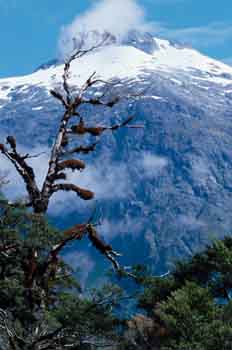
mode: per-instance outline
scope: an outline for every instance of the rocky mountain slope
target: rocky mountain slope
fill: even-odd
[[[111,124],[116,120],[121,120],[132,113],[135,117],[135,124],[144,125],[139,129],[125,129],[113,134],[107,134],[97,148],[93,161],[89,159],[87,170],[77,176],[76,181],[95,190],[97,202],[97,216],[101,223],[100,229],[106,238],[124,253],[123,262],[127,264],[142,262],[150,263],[157,272],[163,272],[170,268],[176,258],[187,256],[210,240],[231,232],[232,222],[231,212],[232,208],[232,68],[222,63],[207,57],[192,49],[169,41],[151,37],[149,34],[132,33],[121,45],[112,43],[88,54],[82,58],[73,62],[71,82],[75,89],[95,70],[103,80],[116,79],[122,81],[111,89],[110,94],[125,96],[113,110],[107,112],[99,108],[83,110],[88,117]],[[56,126],[62,112],[60,107],[49,94],[49,88],[60,87],[63,66],[57,62],[41,67],[31,75],[0,80],[0,117],[1,129],[0,134],[2,138],[9,134],[15,134],[23,148],[47,149],[56,131]],[[61,225],[81,220],[85,213],[86,204],[81,204],[71,195],[64,206],[64,197],[55,198],[50,214],[59,219]],[[44,154],[36,162],[39,177],[43,176],[43,164],[46,158]],[[7,167],[5,161],[0,159],[1,168]],[[100,84],[97,90],[93,90],[92,94],[98,94],[101,89]],[[130,93],[141,96],[129,98]],[[92,204],[87,206],[90,213],[93,208]],[[79,254],[79,258],[85,260],[84,256]],[[71,249],[69,259],[73,258]],[[20,192],[18,185],[16,193]],[[89,255],[88,262],[92,259]]]

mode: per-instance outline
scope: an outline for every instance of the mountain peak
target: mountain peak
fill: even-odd
[[[89,49],[92,47],[97,46],[102,43],[102,46],[117,45],[122,45],[131,46],[136,48],[149,54],[152,54],[158,47],[151,33],[146,32],[142,32],[138,30],[134,29],[135,30],[131,30],[126,34],[122,36],[117,36],[105,30],[101,31],[97,30],[93,30],[84,32],[84,31],[77,37],[73,38],[71,51],[74,51],[78,49]]]
[[[146,32],[141,32],[137,30],[130,30],[124,39],[122,40],[121,44],[124,45],[132,46],[144,52],[149,54],[153,54],[158,48],[158,46],[154,38],[150,33]]]
[[[156,41],[152,35],[147,32],[143,32],[136,30],[130,30],[127,34],[122,37],[117,37],[111,33],[107,31],[92,30],[83,32],[77,37],[73,38],[72,42],[69,48],[69,52],[74,52],[78,50],[91,50],[92,47],[96,47],[103,48],[107,46],[130,46],[139,49],[139,50],[148,54],[153,54],[159,47]],[[62,59],[53,59],[40,65],[36,70],[46,69],[59,64],[65,59],[65,57]]]
[[[105,30],[102,31],[98,30],[84,31],[77,37],[73,38],[71,42],[70,41],[68,45],[69,47],[67,52],[62,59],[62,57],[55,59],[51,60],[40,65],[36,70],[37,71],[42,69],[43,70],[63,63],[66,58],[70,56],[70,54],[78,50],[90,50],[94,47],[99,47],[100,50],[105,50],[106,47],[114,46],[117,47],[126,47],[135,48],[139,50],[142,54],[144,53],[152,56],[157,55],[159,51],[163,51],[168,50],[172,48],[176,50],[183,49],[191,49],[180,43],[175,41],[171,41],[156,37],[155,37],[150,33],[134,29],[129,31],[123,36],[117,36]]]

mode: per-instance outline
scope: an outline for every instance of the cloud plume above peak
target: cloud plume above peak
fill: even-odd
[[[75,47],[74,43],[83,40],[83,36],[87,33],[95,33],[97,32],[101,34],[108,32],[119,42],[124,39],[131,30],[139,30],[143,32],[152,30],[153,24],[147,22],[144,9],[134,0],[100,0],[81,16],[77,16],[71,24],[62,28],[59,43],[59,53],[63,58],[70,53]],[[88,34],[86,47],[90,47],[97,44],[93,40],[97,40],[96,35],[91,36]]]

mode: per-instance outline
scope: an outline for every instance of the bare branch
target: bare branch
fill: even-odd
[[[30,202],[33,203],[40,197],[40,192],[36,183],[35,179],[35,175],[32,167],[29,166],[25,160],[25,157],[20,155],[17,151],[16,146],[16,141],[14,137],[8,136],[7,141],[10,145],[12,149],[12,151],[8,151],[6,147],[3,144],[0,148],[1,151],[6,158],[8,158],[24,181],[26,185],[26,188],[30,198]]]
[[[127,126],[127,124],[134,118],[131,116],[124,121],[122,123],[111,126],[102,126],[90,127],[86,127],[84,124],[83,119],[80,120],[79,124],[71,126],[71,132],[75,134],[84,135],[82,134],[88,133],[92,135],[93,136],[99,136],[105,131],[109,130],[114,131],[120,128]],[[135,128],[136,128],[136,126],[132,126]]]
[[[108,130],[110,130],[114,131],[125,126],[133,120],[134,118],[135,117],[131,116],[126,119],[126,120],[119,124],[117,124],[111,127],[108,127]]]
[[[79,197],[85,200],[90,200],[94,198],[94,193],[86,189],[83,189],[73,184],[57,184],[52,187],[52,193],[54,193],[58,191],[72,191],[76,193]]]
[[[85,55],[101,47],[105,44],[109,37],[108,33],[99,43],[87,49],[80,49],[73,53],[66,61],[64,66],[63,81],[63,88],[65,92],[66,96],[67,104],[70,105],[72,97],[71,96],[71,91],[70,87],[68,83],[70,66],[72,61],[76,60],[74,59],[79,59]],[[88,87],[88,81],[90,78],[90,81],[95,74],[95,72],[87,81],[85,85],[83,86],[81,90],[84,89],[85,92]],[[74,102],[74,105],[77,105],[79,103],[76,98],[76,100],[72,102]]]
[[[13,151],[16,151],[16,141],[15,137],[11,136],[7,136],[7,143],[9,144]]]
[[[78,224],[64,231],[64,235],[70,237],[80,237],[81,239],[81,236],[86,229],[86,226],[89,224]]]
[[[41,156],[42,155],[46,154],[46,152],[40,152],[40,153],[32,155],[28,154],[27,153],[24,157],[23,155],[23,159],[28,159],[37,158]]]
[[[121,270],[120,266],[115,257],[117,257],[121,256],[120,254],[114,251],[113,250],[111,246],[107,244],[100,238],[98,233],[94,227],[91,224],[86,227],[88,234],[88,236],[94,247],[102,254],[106,256],[108,260],[110,260],[114,267],[117,271]]]
[[[96,106],[98,105],[112,108],[116,104],[120,101],[120,98],[118,97],[114,97],[111,101],[105,102],[101,100],[102,96],[100,98],[84,99],[82,101],[83,104],[90,104]]]
[[[92,86],[97,83],[97,80],[92,80],[93,78],[96,74],[96,72],[93,72],[83,85],[81,88],[79,93],[74,103],[75,103],[77,99],[82,99],[83,93],[86,91]]]
[[[51,95],[57,99],[62,103],[65,108],[69,107],[68,106],[63,96],[58,92],[54,90],[50,90]]]
[[[29,344],[28,343],[16,333],[16,331],[13,326],[11,320],[10,322],[11,317],[10,316],[7,312],[2,309],[0,309],[0,323],[1,327],[6,333],[6,334],[8,337],[10,345],[13,350],[17,350],[18,348],[17,344],[20,344],[20,348],[22,348]]]
[[[89,48],[85,49],[81,49],[81,47],[79,50],[75,50],[75,52],[71,55],[67,61],[68,62],[70,63],[76,59],[80,58],[89,53],[101,47],[106,43],[110,36],[110,34],[106,33],[102,40],[98,43]],[[83,43],[79,46],[84,46],[84,42],[81,42]]]
[[[57,170],[60,171],[67,169],[77,170],[81,170],[85,169],[85,163],[81,160],[73,159],[69,159],[71,160],[66,160],[58,163],[57,166]]]
[[[0,253],[7,253],[12,251],[16,251],[14,250],[19,246],[16,244],[9,244],[11,245],[6,245],[0,246]]]
[[[59,262],[58,255],[67,244],[72,241],[77,240],[81,240],[86,230],[86,224],[81,224],[83,225],[77,225],[71,229],[68,230],[64,232],[65,237],[63,240],[53,247],[51,251],[49,252],[48,257],[40,272],[41,277],[44,277],[46,273],[48,273],[47,282],[48,284],[51,279],[55,280],[56,276]],[[50,271],[48,272],[49,267]]]
[[[76,153],[80,153],[87,154],[92,152],[95,151],[96,147],[96,145],[99,143],[97,142],[94,143],[88,146],[79,146],[67,151],[67,152],[62,153],[63,157],[64,156]]]

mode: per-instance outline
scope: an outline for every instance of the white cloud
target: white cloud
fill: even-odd
[[[63,57],[70,53],[73,49],[73,39],[79,42],[83,36],[83,33],[97,31],[100,33],[109,32],[116,37],[119,41],[127,35],[129,31],[135,29],[143,31],[150,31],[153,29],[153,25],[147,22],[144,9],[138,4],[136,0],[101,0],[86,12],[83,15],[77,16],[71,24],[62,28],[59,44],[59,51]],[[87,46],[90,47],[98,43],[96,37],[90,36]]]
[[[130,30],[136,29],[143,32],[148,31],[157,36],[181,42],[192,46],[197,49],[204,49],[212,47],[217,47],[230,42],[232,34],[232,25],[228,22],[212,22],[206,25],[180,28],[176,27],[171,27],[166,23],[161,23],[157,21],[152,22],[148,22],[146,18],[146,12],[139,2],[135,0],[100,0],[95,2],[91,8],[83,14],[76,17],[72,23],[62,28],[59,43],[59,55],[63,58],[72,52],[75,46],[74,41],[79,44],[84,35],[85,45],[89,48],[97,44],[102,40],[93,32],[96,31],[99,33],[110,32],[119,42],[126,37]],[[158,6],[165,5],[171,5],[183,2],[187,0],[145,0],[144,5],[149,7],[149,2]]]
[[[146,178],[153,178],[160,174],[160,173],[163,169],[168,163],[166,158],[158,156],[154,154],[148,152],[144,152],[142,155],[142,161],[140,161]]]
[[[120,162],[113,162],[110,155],[104,154],[104,157],[98,158],[95,162],[87,161],[85,170],[81,172],[74,172],[68,171],[67,182],[75,184],[83,188],[89,189],[95,193],[96,200],[122,200],[130,197],[133,193],[133,185],[128,166],[130,165]],[[74,212],[86,207],[86,202],[80,199],[74,193],[60,192],[52,196],[48,212],[52,215],[61,215],[65,211],[70,212]],[[7,198],[11,200],[22,199],[27,195],[24,184],[20,176],[18,175],[13,166],[8,160],[1,156],[0,161],[1,168],[8,173],[9,185],[4,186],[3,191]],[[143,152],[137,160],[136,166],[144,178],[152,179],[159,175],[160,173],[167,164],[167,159],[148,152]],[[47,170],[50,150],[46,148],[37,148],[31,150],[30,154],[42,154],[38,157],[29,159],[28,162],[34,169],[38,185],[41,189]],[[25,147],[18,145],[18,148],[23,155],[29,153]],[[128,227],[129,225],[124,222],[123,225]],[[120,230],[123,230],[121,225]]]
[[[129,187],[128,185],[130,181],[129,176],[126,165],[122,163],[110,163],[110,160],[106,161],[105,165],[100,158],[97,163],[98,164],[88,166],[85,171],[79,174],[75,173],[70,174],[69,178],[72,182],[76,182],[82,187],[86,188],[90,188],[96,193],[96,198],[101,199],[114,199],[125,198],[129,193]]]
[[[121,220],[116,221],[112,221],[107,219],[103,219],[102,223],[99,226],[99,231],[103,236],[107,240],[111,240],[115,238],[120,236],[123,237],[126,235],[130,236],[134,238],[140,234],[143,230],[145,224],[143,219],[141,218],[138,222],[137,218],[130,217],[129,215],[125,215]]]
[[[149,246],[150,250],[150,257],[155,258],[156,254],[157,256],[157,251],[156,240],[155,233],[149,230],[147,233],[146,231],[145,238]]]
[[[197,184],[207,187],[208,187],[209,182],[212,187],[213,184],[217,186],[217,182],[210,168],[210,165],[208,161],[200,157],[194,157],[194,155],[191,159],[192,174],[194,182]]]
[[[223,44],[227,41],[231,40],[232,32],[232,25],[229,23],[217,22],[213,22],[206,25],[202,26],[179,28],[169,28],[164,26],[160,31],[159,34],[172,39],[181,41],[185,43],[190,44],[196,48],[205,48],[219,45]]]
[[[27,194],[26,192],[24,183],[21,177],[19,176],[11,162],[3,156],[0,156],[0,166],[7,174],[7,178],[10,183],[3,187],[3,192],[9,200],[15,200],[24,198]],[[47,148],[37,147],[33,149],[28,152],[28,149],[18,144],[18,149],[21,154],[25,154],[29,153],[32,155],[39,155],[33,158],[28,159],[28,164],[33,167],[35,173],[38,186],[42,185],[44,177],[45,177],[48,164],[48,159],[49,151]]]
[[[126,165],[122,163],[112,161],[112,160],[104,158],[104,159],[99,158],[95,164],[90,164],[86,163],[86,169],[82,172],[69,172],[67,178],[68,182],[74,183],[83,188],[89,189],[95,193],[96,200],[118,200],[127,198],[131,190],[129,173]],[[50,214],[55,215],[61,214],[65,210],[73,211],[86,207],[86,202],[76,197],[75,193],[59,192],[52,199],[49,210]]]
[[[95,194],[96,200],[116,200],[116,201],[128,198],[132,194],[133,188],[133,182],[131,179],[127,164],[120,162],[111,162],[113,161],[105,156],[98,159],[95,164],[90,164],[86,163],[86,169],[82,172],[69,172],[68,177],[68,181],[78,185],[78,186],[92,190]],[[167,166],[168,162],[166,158],[158,156],[149,152],[144,152],[137,160],[136,166],[144,178],[151,179],[159,176],[162,170]],[[64,210],[74,211],[83,208],[83,204],[86,209],[86,203],[76,198],[76,195],[72,193],[61,192],[53,196],[50,207],[50,214],[55,215],[60,215]],[[130,225],[125,222],[114,224],[116,231],[126,231]],[[106,234],[109,230],[113,236],[115,231],[110,228],[108,231],[107,222],[103,222]],[[133,227],[137,227],[134,223]]]
[[[113,162],[105,153],[104,157],[100,158],[94,163],[91,161],[86,163],[86,169],[82,172],[68,172],[67,182],[76,184],[81,187],[91,190],[95,193],[95,198],[99,200],[116,200],[125,198],[129,195],[131,187],[129,173],[127,167],[127,165],[119,162]],[[9,183],[3,187],[3,192],[9,200],[13,200],[22,199],[27,196],[24,183],[9,160],[0,155],[0,167],[7,175]],[[50,150],[47,148],[37,147],[31,150],[29,150],[23,146],[18,145],[18,149],[21,154],[39,155],[40,156],[28,159],[28,164],[33,167],[36,177],[37,185],[41,188],[47,172]],[[61,214],[64,210],[69,211],[83,207],[83,200],[79,199],[74,193],[60,192],[52,197],[51,203],[49,209],[50,214],[55,215]]]
[[[64,260],[75,270],[77,270],[78,276],[79,279],[82,287],[85,286],[86,283],[89,275],[93,270],[95,266],[95,262],[93,261],[88,253],[72,251],[66,254],[65,253]]]

